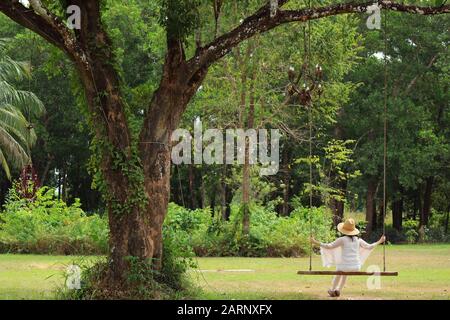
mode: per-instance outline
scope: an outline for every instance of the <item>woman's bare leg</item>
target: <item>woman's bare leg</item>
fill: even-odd
[[[338,289],[339,285],[340,285],[341,279],[344,276],[339,275],[335,275],[337,276],[334,276],[332,283],[332,285],[331,289],[334,290]]]
[[[342,275],[339,283],[337,287],[337,290],[342,291],[343,287],[344,288],[347,278],[347,276],[343,275],[343,277]]]

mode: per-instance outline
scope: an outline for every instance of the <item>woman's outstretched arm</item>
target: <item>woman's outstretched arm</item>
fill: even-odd
[[[313,237],[310,238],[312,239],[310,239],[312,243],[323,248],[329,249],[333,249],[339,247],[343,245],[342,238],[342,237],[337,239],[334,241],[330,243],[322,243],[318,241]]]
[[[372,249],[376,247],[378,245],[383,243],[386,239],[387,238],[383,235],[377,242],[370,244],[369,244],[365,241],[362,239],[360,239],[360,246],[363,248],[368,249]]]

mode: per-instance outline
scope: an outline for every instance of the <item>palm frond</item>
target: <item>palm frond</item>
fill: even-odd
[[[9,181],[10,179],[11,181],[11,175],[9,166],[7,161],[1,149],[0,150],[0,159],[1,165]]]
[[[7,56],[3,56],[5,57],[0,58],[0,79],[4,81],[13,80],[21,81],[22,80],[31,78],[31,67],[29,63],[25,62],[18,62]]]
[[[0,53],[3,53],[6,49],[6,47],[7,43],[11,41],[11,39],[7,38],[0,38]]]
[[[0,122],[2,126],[5,124],[12,127],[17,128],[19,131],[21,128],[25,129],[28,125],[29,124],[25,117],[23,115],[18,109],[11,105],[7,104],[1,105],[0,103]]]
[[[41,115],[46,111],[43,104],[35,94],[31,92],[20,90],[16,90],[12,85],[5,81],[0,80],[0,104],[6,104],[13,105],[20,109],[22,112],[28,116],[35,116],[37,117]]]
[[[24,167],[28,163],[30,159],[26,151],[20,143],[4,128],[0,127],[0,149],[6,157],[10,163],[12,163],[15,167],[20,168]]]
[[[30,126],[30,124],[20,111],[13,106],[9,105],[0,105],[0,126],[7,130],[11,135],[17,139],[24,149],[29,150],[35,142],[37,138],[34,130]]]
[[[35,131],[32,128],[26,117],[38,117],[44,113],[45,109],[42,103],[34,93],[22,90],[18,90],[11,85],[10,82],[16,80],[20,81],[31,77],[31,69],[29,64],[24,62],[16,62],[5,54],[8,40],[0,38],[0,163],[8,178],[11,179],[10,167],[13,166],[20,169],[30,162],[30,149],[37,139]]]

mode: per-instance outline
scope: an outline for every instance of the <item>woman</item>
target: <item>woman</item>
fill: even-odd
[[[386,239],[384,235],[376,242],[372,244],[369,244],[357,236],[361,232],[355,227],[355,223],[354,219],[348,219],[343,223],[339,223],[337,227],[338,231],[344,235],[331,243],[321,243],[312,237],[311,238],[311,242],[316,245],[320,246],[322,261],[324,266],[329,267],[335,264],[336,268],[336,271],[360,271],[362,266],[374,248],[378,245],[383,243]],[[331,289],[327,293],[332,297],[339,297],[342,290],[345,284],[347,276],[343,275],[336,275],[333,280]]]

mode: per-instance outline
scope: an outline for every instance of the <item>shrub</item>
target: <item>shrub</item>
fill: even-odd
[[[432,214],[429,220],[428,226],[425,230],[425,240],[429,242],[450,242],[449,226],[449,222],[448,213],[443,213],[433,210],[432,209]]]
[[[242,213],[238,205],[232,205],[232,212],[229,221],[223,221],[219,215],[213,215],[209,209],[195,210],[189,210],[171,203],[164,227],[171,231],[169,237],[177,239],[185,239],[180,241],[185,243],[185,251],[190,246],[198,256],[300,256],[309,253],[310,248],[309,241],[309,221],[310,213],[309,209],[301,207],[297,209],[288,217],[279,217],[272,208],[267,208],[253,204],[249,207],[251,214],[251,223],[249,235],[242,235]],[[324,208],[314,208],[311,215],[314,235],[324,241],[331,240],[334,234],[331,228],[331,218],[329,210]]]
[[[251,221],[249,235],[242,234],[242,211],[239,205],[233,204],[229,221],[223,221],[219,214],[214,214],[210,208],[192,210],[170,203],[163,228],[164,244],[168,249],[163,262],[164,283],[172,283],[175,288],[182,280],[182,273],[194,265],[193,256],[300,256],[308,254],[311,247],[309,241],[310,218],[313,234],[322,241],[332,240],[335,235],[332,225],[331,212],[326,208],[313,208],[312,210],[299,206],[287,217],[279,217],[272,206],[265,207],[253,203],[249,206]],[[69,205],[54,198],[54,189],[42,188],[38,191],[34,201],[22,200],[14,190],[10,191],[4,212],[0,214],[0,252],[58,254],[106,254],[108,247],[108,227],[106,219],[96,215],[87,216],[80,207],[79,201]]]
[[[407,242],[411,244],[417,242],[419,237],[418,226],[419,228],[419,222],[415,220],[410,219],[403,221],[402,231],[404,235]]]
[[[25,200],[20,198],[14,189],[10,189],[4,211],[0,215],[0,252],[58,254],[103,254],[107,252],[108,232],[107,221],[98,215],[87,216],[80,207],[80,203],[77,199],[74,204],[68,205],[62,201],[55,199],[53,189],[45,187],[38,190],[34,201]]]

